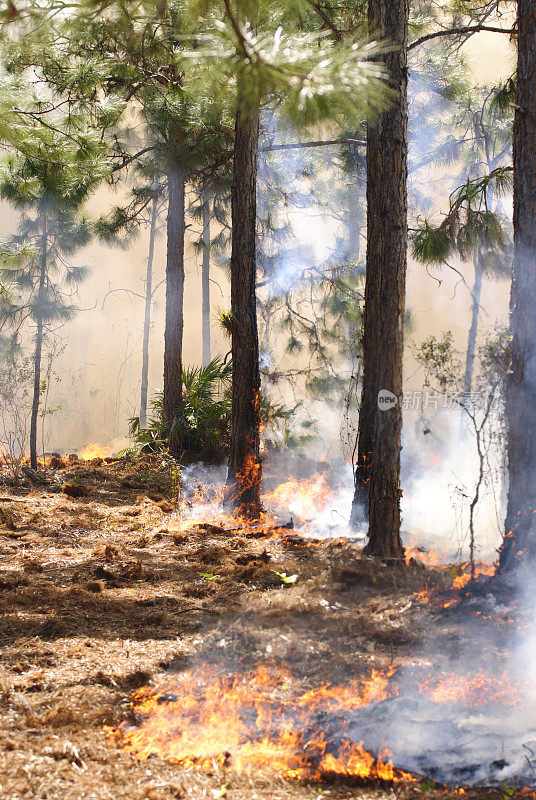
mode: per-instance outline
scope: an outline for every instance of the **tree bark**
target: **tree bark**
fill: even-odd
[[[259,104],[251,103],[239,105],[236,118],[235,131],[232,195],[231,311],[232,317],[232,396],[231,429],[227,501],[249,517],[257,517],[261,511],[260,488],[262,473],[260,454],[260,408],[259,404],[260,382],[256,298],[256,195],[259,125]]]
[[[180,165],[176,164],[169,170],[168,177],[167,257],[166,264],[166,299],[164,365],[163,417],[169,428],[169,449],[172,456],[179,457],[181,450],[180,434],[175,424],[175,417],[182,404],[182,363],[184,263],[185,217],[185,171]]]
[[[528,563],[536,554],[535,518],[536,506],[536,321],[534,302],[536,293],[536,0],[518,0],[517,19],[518,45],[517,88],[513,140],[514,189],[513,195],[514,265],[511,298],[512,367],[508,379],[505,410],[508,427],[507,441],[509,480],[505,536],[500,552],[499,567],[502,572]]]
[[[41,368],[43,337],[43,305],[44,299],[47,267],[48,243],[47,221],[46,214],[42,214],[41,247],[41,258],[36,310],[36,322],[37,326],[35,342],[34,361],[34,376],[33,393],[30,424],[30,464],[32,469],[37,470],[37,428],[40,400],[41,378]]]
[[[402,370],[407,254],[407,45],[409,6],[408,0],[369,0],[369,25],[371,31],[393,44],[393,50],[383,57],[398,94],[391,109],[380,117],[377,125],[369,125],[367,136],[367,265],[363,338],[363,388],[359,422],[358,459],[355,478],[354,521],[359,517],[358,507],[369,507],[369,524],[367,554],[398,559],[404,555],[400,534],[400,464],[402,413]],[[392,405],[379,408],[379,393],[386,390],[394,401]]]
[[[203,231],[202,235],[203,241],[202,268],[202,363],[205,367],[211,360],[211,342],[210,338],[211,334],[210,325],[210,246],[211,242],[210,223],[210,196],[205,189],[202,196],[203,224]]]
[[[140,428],[145,428],[147,423],[148,376],[149,354],[149,346],[152,300],[152,282],[154,249],[156,234],[156,226],[158,202],[157,196],[154,197],[153,203],[150,227],[149,247],[147,260],[146,281],[145,308],[143,333],[142,356],[141,386],[140,405]]]

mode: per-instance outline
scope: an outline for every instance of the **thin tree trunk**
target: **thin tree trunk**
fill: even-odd
[[[474,364],[476,353],[476,344],[478,332],[478,326],[482,286],[484,271],[483,253],[480,249],[476,249],[474,253],[473,260],[475,276],[472,295],[473,299],[471,324],[468,336],[468,342],[466,356],[466,363],[464,379],[464,392],[468,394],[471,392],[474,369]],[[493,170],[493,164],[489,154],[488,136],[484,130],[483,135],[486,154],[487,165],[490,172]],[[486,207],[491,209],[493,205],[493,193],[489,186],[485,193]]]
[[[472,389],[472,383],[476,350],[476,345],[478,330],[478,322],[480,306],[483,273],[481,263],[481,254],[479,250],[474,253],[474,263],[475,277],[473,289],[472,316],[468,337],[468,342],[466,354],[466,361],[464,381],[464,393],[470,393]]]
[[[34,379],[30,429],[30,460],[31,468],[36,470],[38,465],[37,460],[37,428],[40,400],[41,378],[41,368],[43,337],[43,307],[47,267],[47,261],[48,239],[46,214],[42,214],[41,248],[41,260],[37,299],[36,308],[37,306],[36,317],[37,329],[36,333],[34,359]]]
[[[349,258],[353,261],[358,261],[361,248],[361,233],[364,221],[363,216],[363,200],[361,191],[362,185],[361,169],[365,167],[364,159],[359,156],[358,148],[354,145],[349,145],[352,171],[349,175],[348,196],[348,246]]]
[[[203,231],[202,235],[203,241],[202,268],[202,361],[204,367],[211,361],[210,298],[210,246],[211,242],[210,223],[210,195],[205,191],[203,191],[202,199],[203,221]]]
[[[511,297],[512,367],[509,374],[506,395],[506,417],[508,425],[508,450],[509,484],[505,536],[500,552],[499,567],[504,571],[528,562],[536,553],[535,519],[536,505],[536,320],[534,305],[536,291],[536,0],[518,0],[517,23],[518,60],[517,71],[517,88],[513,140],[514,188],[513,206],[514,246],[514,268]]]
[[[141,387],[140,406],[140,427],[145,429],[147,422],[148,377],[149,357],[149,347],[152,301],[152,287],[153,267],[154,249],[156,234],[156,226],[158,203],[158,197],[154,196],[150,227],[149,247],[148,252],[146,276],[146,283],[145,306],[143,335],[142,356]]]
[[[264,344],[263,346],[266,353],[270,353],[271,349],[270,344],[273,309],[270,299],[268,299],[264,307],[265,314],[264,339]]]
[[[357,508],[369,506],[369,524],[367,553],[378,556],[398,558],[403,556],[403,548],[400,536],[400,464],[402,413],[402,369],[407,249],[407,41],[409,7],[407,0],[369,0],[369,27],[394,45],[393,50],[383,57],[398,94],[391,109],[382,115],[377,125],[369,127],[367,137],[367,274],[366,279],[363,346],[363,388],[359,424],[358,460],[355,479],[354,520],[358,518]],[[383,396],[388,403],[380,409],[379,403]]]
[[[169,428],[169,451],[178,458],[181,450],[180,434],[174,423],[176,415],[182,404],[182,354],[183,320],[184,268],[185,211],[185,170],[179,165],[173,165],[168,174],[168,197],[166,281],[166,304],[164,366],[163,417]]]
[[[260,488],[262,469],[260,454],[260,409],[259,402],[260,384],[258,335],[255,285],[256,281],[256,195],[259,125],[259,105],[254,103],[240,105],[236,116],[232,194],[231,310],[232,316],[232,393],[231,434],[228,479],[228,501],[248,516],[255,517],[261,511]]]
[[[360,250],[360,242],[362,226],[360,217],[361,207],[361,200],[357,181],[353,181],[348,188],[348,209],[349,213],[348,226],[348,242],[349,246],[348,250],[350,261],[358,261]]]

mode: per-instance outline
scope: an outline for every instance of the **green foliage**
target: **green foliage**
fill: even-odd
[[[287,575],[285,572],[278,572],[274,570],[275,575],[280,579],[283,585],[292,585],[296,583],[298,579],[298,574]]]
[[[92,40],[109,50],[108,37],[116,42],[118,48],[129,49],[130,59],[117,60],[118,53],[104,66],[114,70],[116,84],[131,84],[136,68],[158,58],[160,86],[165,82],[173,93],[158,106],[168,115],[182,103],[195,103],[195,97],[209,97],[216,105],[229,95],[229,89],[239,86],[244,100],[249,103],[255,98],[283,100],[286,112],[302,124],[312,124],[327,118],[331,120],[342,115],[348,119],[385,107],[387,91],[382,66],[373,60],[381,48],[365,40],[347,37],[337,46],[311,24],[310,7],[304,2],[275,3],[268,0],[254,3],[232,2],[223,6],[218,2],[195,3],[171,2],[157,6],[152,2],[139,2],[126,16],[122,2],[99,0],[82,4],[83,21],[77,14],[69,24],[78,31],[80,39]],[[142,58],[132,59],[134,49]],[[160,24],[153,25],[156,14]],[[98,57],[93,50],[92,61]],[[152,90],[156,101],[158,92]]]
[[[509,328],[504,328],[500,327],[487,335],[480,349],[479,356],[482,374],[486,376],[486,380],[490,383],[495,383],[501,387],[504,392],[508,375],[511,374],[512,366],[512,334]]]
[[[15,76],[30,70],[70,106],[88,115],[120,167],[131,160],[133,142],[138,143],[138,118],[146,130],[137,160],[145,169],[158,162],[160,173],[166,173],[166,165],[178,160],[191,172],[215,159],[222,165],[229,162],[221,155],[232,149],[234,116],[240,94],[240,102],[276,103],[293,123],[301,127],[339,120],[351,121],[372,116],[385,109],[394,96],[378,55],[386,48],[361,36],[349,35],[336,42],[326,36],[325,21],[305,2],[230,2],[222,5],[218,0],[204,2],[171,0],[164,4],[146,0],[127,6],[117,0],[86,0],[70,7],[68,14],[56,14],[45,6],[35,8],[32,16],[25,18],[24,26],[13,25],[11,39],[5,46],[7,71]],[[353,31],[364,28],[362,7],[353,23]]]
[[[516,75],[513,75],[496,91],[491,102],[492,108],[493,110],[502,115],[511,114],[515,103],[517,87]]]
[[[425,386],[437,386],[442,392],[458,388],[461,379],[462,369],[460,358],[453,345],[453,336],[451,331],[446,331],[442,337],[431,336],[422,342],[416,351],[417,362],[425,369]]]
[[[453,248],[453,243],[444,227],[440,226],[434,226],[429,220],[425,219],[420,229],[414,232],[411,237],[412,253],[413,257],[419,261],[426,264],[441,264],[447,259]]]
[[[177,431],[181,441],[184,460],[189,462],[220,463],[226,456],[229,442],[230,402],[229,390],[232,368],[230,364],[225,364],[220,358],[215,358],[205,367],[188,367],[183,370],[183,404],[174,419],[173,426]],[[152,405],[154,418],[150,420],[146,429],[140,429],[139,416],[130,419],[131,433],[137,445],[144,449],[153,450],[163,449],[169,435],[168,426],[163,422],[162,405],[162,392],[156,395]]]
[[[54,352],[51,347],[61,326],[72,318],[76,310],[73,300],[79,283],[85,278],[87,271],[82,265],[68,263],[67,258],[89,242],[91,233],[90,224],[81,210],[89,191],[100,180],[99,163],[99,147],[91,137],[84,137],[80,120],[58,113],[48,116],[49,106],[30,91],[21,89],[12,100],[8,117],[15,124],[8,134],[0,129],[0,134],[11,147],[0,169],[0,197],[19,210],[18,232],[2,245],[0,253],[0,283],[8,289],[0,294],[0,348],[9,365],[25,337],[36,332],[33,366],[35,376],[39,375],[43,356],[48,350],[49,364]],[[46,417],[56,410],[47,406],[47,381],[41,381],[34,393],[35,408],[44,399],[45,405],[40,414],[43,425]],[[0,105],[6,102],[6,80],[0,87]],[[22,430],[20,423],[15,420],[15,430]],[[31,442],[32,456],[36,456]]]
[[[452,331],[446,331],[440,337],[430,336],[418,346],[415,353],[417,362],[423,367],[426,385],[442,392],[460,392],[463,387],[463,369],[461,353],[454,347]],[[473,388],[475,392],[484,395],[497,389],[503,391],[512,365],[511,343],[512,337],[508,328],[499,328],[487,334],[477,353],[477,374]]]
[[[224,311],[226,310],[219,309],[217,316],[217,320],[220,327],[225,334],[230,338],[231,338],[235,324],[235,320],[230,310]]]
[[[501,790],[502,796],[505,800],[509,800],[513,797],[519,792],[520,788],[519,786],[510,786],[506,780],[501,785]]]
[[[221,463],[227,457],[229,444],[231,403],[230,391],[232,371],[232,364],[217,357],[204,367],[188,367],[183,370],[183,404],[172,423],[180,437],[184,462],[202,461],[207,464]],[[261,421],[268,431],[266,440],[285,444],[290,447],[305,443],[310,438],[309,431],[313,423],[304,422],[299,432],[293,422],[297,407],[288,409],[270,402],[265,394],[261,394],[260,403]],[[152,402],[153,416],[144,430],[140,428],[139,417],[130,418],[130,431],[136,446],[143,451],[165,451],[170,429],[163,420],[162,409],[162,393],[158,392]]]
[[[32,360],[17,351],[3,358],[0,353],[0,458],[12,470],[13,474],[18,475],[22,463],[27,453],[28,439],[28,432],[33,376]]]
[[[488,261],[482,261],[483,266],[490,265],[490,271],[506,277],[510,270],[510,240],[508,223],[500,214],[489,209],[487,202],[488,192],[492,191],[497,196],[501,196],[512,187],[512,167],[500,167],[483,177],[468,181],[451,195],[449,212],[437,226],[427,219],[411,235],[412,254],[417,260],[427,264],[440,264],[445,262],[450,255],[457,253],[461,258],[466,259],[477,250],[481,250]]]
[[[461,164],[460,184],[449,197],[449,210],[438,224],[425,218],[411,235],[412,255],[426,265],[442,265],[450,256],[457,255],[465,260],[476,254],[479,269],[490,277],[507,277],[510,271],[511,253],[511,223],[503,214],[497,200],[512,191],[511,142],[511,120],[502,114],[497,103],[497,90],[493,89],[467,90],[460,96],[449,126],[452,143],[445,141],[446,150],[438,148],[443,161],[448,154],[451,162]],[[444,113],[441,122],[444,127]]]
[[[425,793],[431,790],[435,789],[436,785],[435,781],[432,779],[427,778],[423,778],[420,783],[420,788],[423,793]]]

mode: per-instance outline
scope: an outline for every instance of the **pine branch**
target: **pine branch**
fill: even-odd
[[[459,35],[466,34],[471,35],[478,32],[484,31],[498,33],[513,34],[516,28],[506,29],[501,27],[482,25],[469,25],[471,26],[457,27],[436,31],[422,36],[408,45],[408,51],[413,49],[430,40],[440,37],[450,35]]]
[[[341,144],[353,144],[362,146],[366,146],[366,141],[350,138],[340,138],[342,139],[324,140],[319,140],[308,142],[289,143],[268,145],[258,148],[263,152],[267,152],[294,149],[311,148]]]

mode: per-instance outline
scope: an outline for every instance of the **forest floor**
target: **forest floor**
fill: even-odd
[[[271,774],[243,774],[215,766],[212,770],[184,769],[156,757],[144,762],[109,743],[102,727],[117,725],[127,716],[131,691],[162,677],[170,667],[180,670],[204,653],[220,650],[229,663],[252,664],[268,657],[290,665],[295,680],[304,690],[325,682],[339,683],[415,659],[415,648],[434,624],[440,636],[459,636],[447,611],[419,601],[423,590],[447,591],[452,581],[447,573],[417,564],[396,568],[380,565],[362,557],[359,546],[341,538],[306,546],[292,535],[259,539],[200,525],[178,532],[168,473],[153,458],[135,465],[124,460],[79,462],[54,470],[47,486],[0,485],[0,798],[29,798],[163,800],[182,798],[270,799],[375,798],[459,797],[459,791],[404,781],[390,785],[378,781],[322,783],[292,782]],[[467,790],[468,797],[507,797],[500,789]],[[284,585],[277,573],[299,576],[294,584]]]

